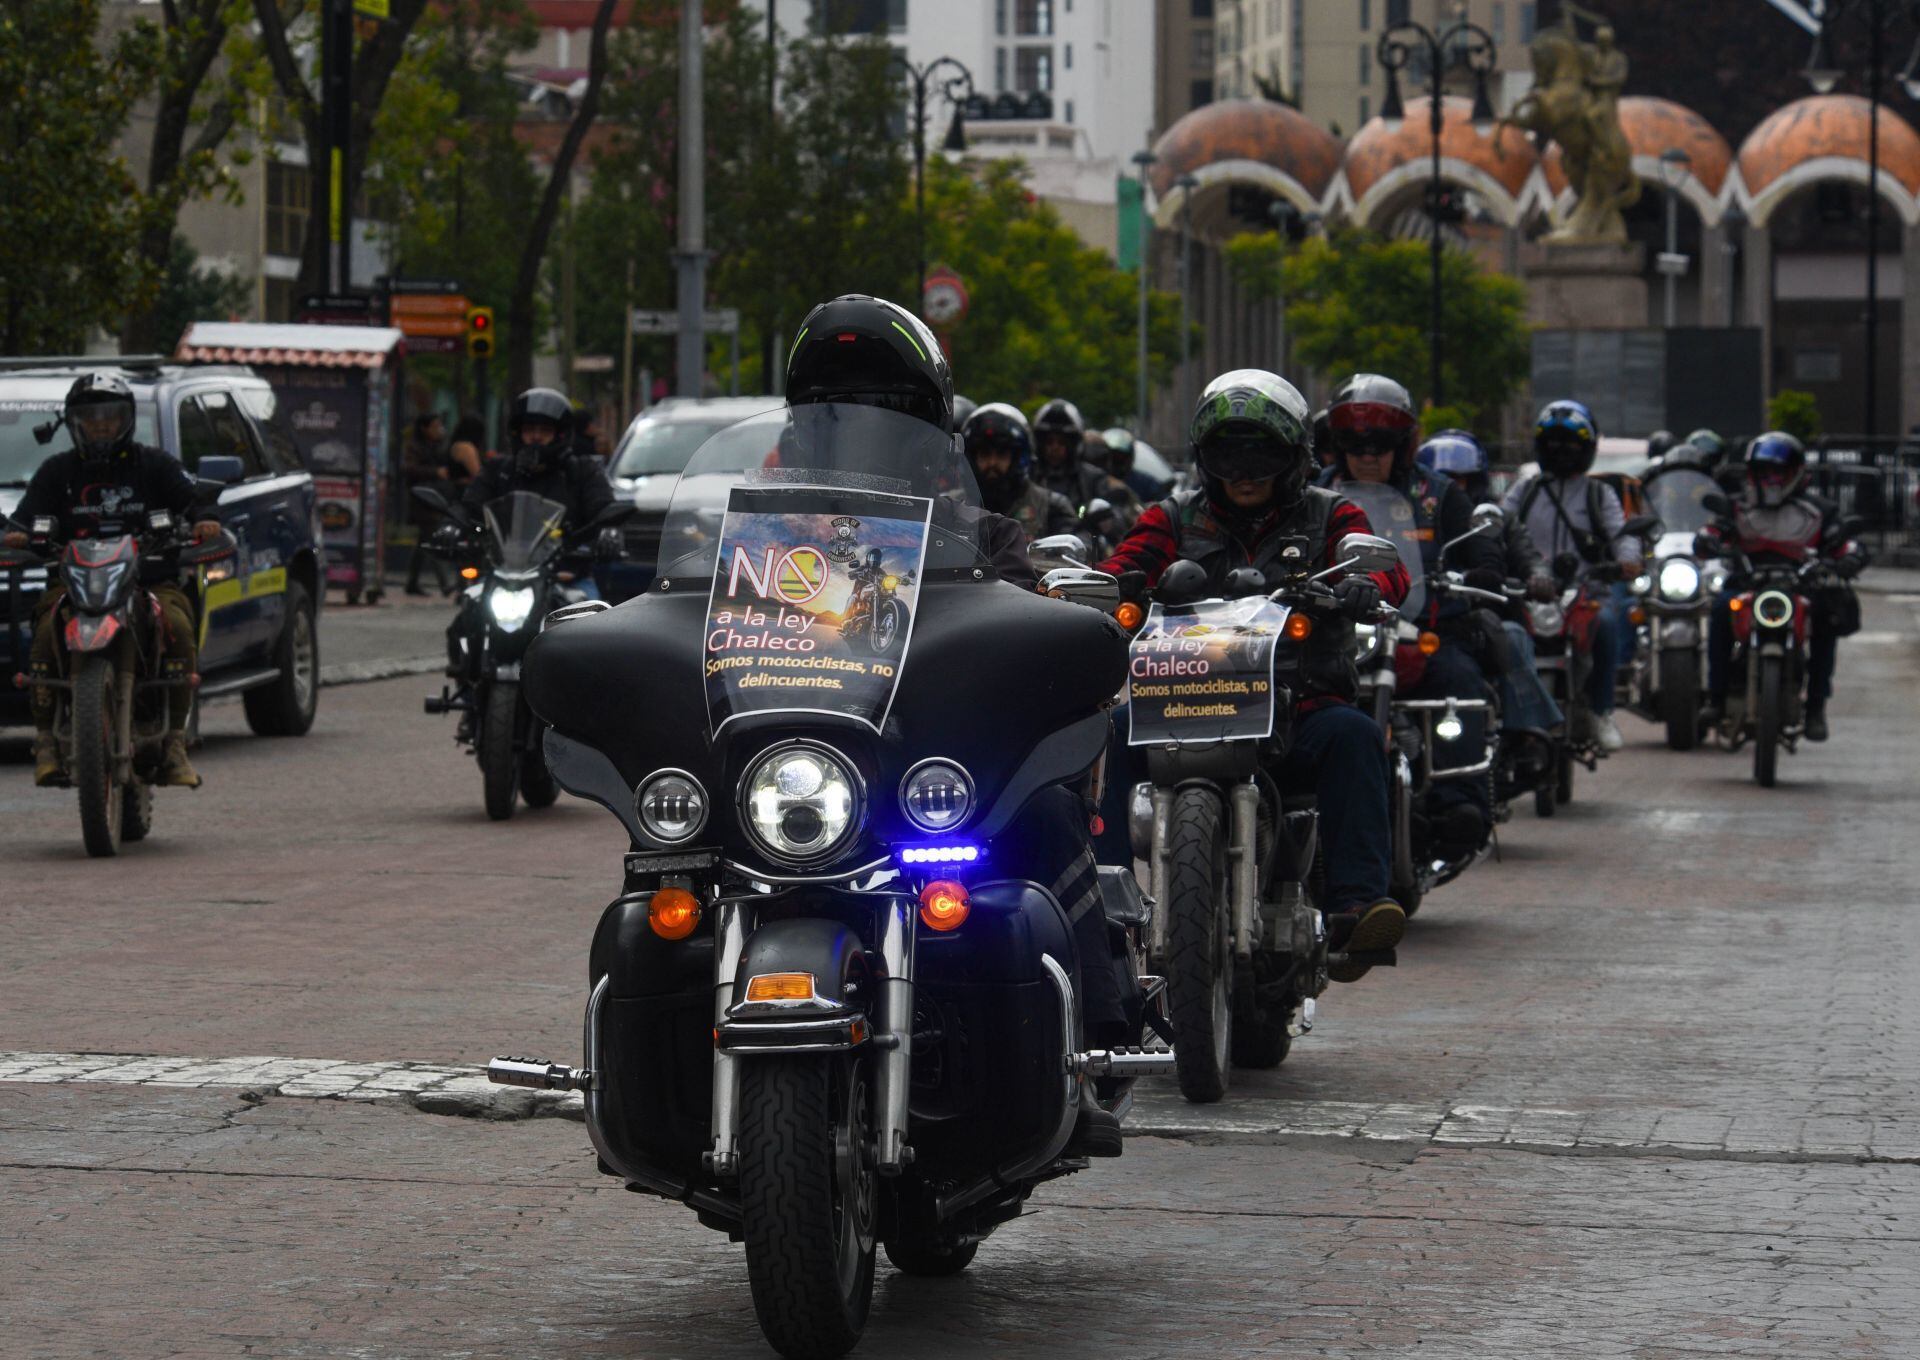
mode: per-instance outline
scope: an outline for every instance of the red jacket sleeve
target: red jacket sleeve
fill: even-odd
[[[1114,575],[1136,570],[1145,574],[1149,586],[1156,584],[1161,575],[1177,556],[1178,538],[1174,523],[1163,504],[1154,504],[1146,509],[1109,559],[1097,564],[1097,569]]]
[[[1332,567],[1338,563],[1338,544],[1347,534],[1358,533],[1371,534],[1373,531],[1365,513],[1358,505],[1343,499],[1334,509],[1328,524],[1326,567]],[[1404,602],[1410,589],[1410,578],[1403,564],[1397,564],[1390,570],[1371,574],[1385,601],[1397,607]]]

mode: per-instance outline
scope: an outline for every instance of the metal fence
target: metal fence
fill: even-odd
[[[1882,562],[1908,564],[1920,561],[1920,441],[1909,437],[1869,438],[1837,435],[1819,438],[1808,448],[1814,490],[1837,503],[1842,515],[1857,517],[1862,526],[1859,536]]]

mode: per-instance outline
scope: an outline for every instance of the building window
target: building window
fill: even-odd
[[[267,167],[267,194],[264,250],[266,254],[298,258],[302,253],[305,233],[310,213],[310,183],[307,167],[271,160]]]
[[[1363,87],[1370,86],[1372,49],[1371,45],[1362,43],[1358,48],[1358,84]]]
[[[1008,50],[1004,47],[996,47],[994,55],[994,86],[996,93],[1006,91],[1008,87]]]
[[[1072,43],[1063,43],[1062,64],[1062,70],[1071,70],[1073,65],[1072,57],[1073,55]]]
[[[1370,98],[1363,94],[1359,99],[1359,125],[1363,126],[1370,120]]]
[[[1015,35],[1023,37],[1051,37],[1054,33],[1052,0],[1015,0]]]
[[[1409,0],[1386,0],[1386,10],[1385,17],[1388,27],[1408,22],[1410,17],[1410,9]]]
[[[1497,43],[1506,41],[1506,5],[1501,0],[1497,0],[1491,7],[1491,28],[1493,37]]]
[[[1211,19],[1214,15],[1214,7],[1213,0],[1191,0],[1190,7],[1190,17],[1198,19]]]
[[[1005,36],[1007,32],[1007,12],[1008,0],[995,0],[995,35],[1000,36]]]
[[[1064,121],[1070,125],[1074,123],[1074,101],[1071,99],[1067,99],[1064,105]]]
[[[1359,0],[1359,27],[1361,31],[1368,31],[1371,27],[1371,0]]]
[[[1195,80],[1190,83],[1190,106],[1194,108],[1202,107],[1211,103],[1213,99],[1213,84],[1211,80]]]
[[[1535,36],[1537,17],[1537,4],[1529,0],[1524,0],[1519,7],[1519,42],[1530,44]]]
[[[1014,90],[1021,93],[1050,92],[1053,88],[1053,56],[1051,47],[1020,47],[1015,50]]]
[[[1214,64],[1214,35],[1212,29],[1195,29],[1192,33],[1192,69],[1196,72],[1211,72]]]

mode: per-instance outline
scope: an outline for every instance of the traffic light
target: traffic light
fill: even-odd
[[[494,354],[493,309],[489,306],[474,306],[467,309],[466,316],[466,337],[468,354],[475,359],[488,359]]]

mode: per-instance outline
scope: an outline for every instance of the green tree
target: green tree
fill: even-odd
[[[1791,434],[1803,441],[1813,441],[1823,433],[1823,425],[1816,398],[1810,392],[1784,388],[1770,399],[1767,409],[1768,428]]]
[[[959,388],[978,401],[1008,401],[1027,409],[1052,396],[1069,396],[1091,422],[1117,422],[1131,415],[1136,399],[1137,278],[1085,243],[1027,188],[1019,162],[1003,161],[969,169],[938,160],[928,166],[929,258],[950,267],[964,280],[971,301],[967,317],[951,331],[950,354]],[[1179,349],[1178,296],[1156,290],[1150,293],[1149,329],[1150,379],[1157,386],[1170,380]]]
[[[1282,251],[1273,232],[1243,235],[1227,243],[1226,254],[1239,282],[1255,297],[1285,296],[1294,351],[1302,363],[1330,380],[1358,371],[1381,372],[1402,381],[1420,404],[1432,400],[1429,357],[1430,255],[1424,242],[1383,239],[1350,230]],[[1500,409],[1527,379],[1530,366],[1529,327],[1524,318],[1525,290],[1517,280],[1486,272],[1469,253],[1449,248],[1442,256],[1442,372],[1449,404],[1471,411],[1475,428],[1492,429]]]
[[[200,267],[196,253],[183,235],[176,232],[171,238],[168,259],[151,306],[143,313],[150,334],[161,339],[156,352],[167,352],[191,323],[204,320],[225,321],[247,308],[252,294],[251,281],[214,269]]]
[[[0,115],[0,166],[5,166],[5,192],[0,194],[0,353],[78,352],[94,327],[116,325],[128,305],[138,305],[154,285],[136,253],[143,206],[138,185],[124,160],[112,151],[136,99],[153,77],[155,54],[147,35],[127,30],[100,42],[100,0],[10,0],[0,7],[0,88],[6,104]]]

